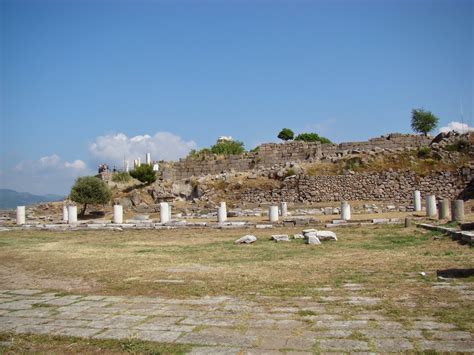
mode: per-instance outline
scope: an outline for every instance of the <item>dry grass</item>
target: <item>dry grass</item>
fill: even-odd
[[[388,154],[379,154],[375,156],[370,156],[366,154],[360,154],[349,156],[345,160],[340,160],[334,163],[328,162],[324,162],[308,164],[302,164],[307,175],[312,176],[340,175],[346,170],[352,170],[358,172],[382,172],[390,169],[402,171],[411,171],[423,176],[427,175],[433,172],[448,171],[456,171],[461,167],[466,165],[470,157],[466,154],[460,154],[456,161],[449,162],[441,160],[436,160],[429,158],[424,159],[417,156],[417,151],[410,151],[401,153],[386,155]],[[362,160],[368,160],[363,164],[356,164]]]
[[[127,353],[140,354],[184,354],[190,351],[190,346],[178,344],[171,344],[143,341],[130,339],[120,340],[108,340],[86,339],[71,337],[44,335],[0,333],[0,354],[24,354],[28,353],[43,354],[119,354]]]
[[[465,328],[473,316],[471,307],[453,292],[447,290],[442,296],[431,287],[436,278],[435,272],[439,269],[474,267],[473,250],[447,239],[433,240],[433,233],[415,229],[407,229],[397,226],[376,226],[363,228],[337,230],[339,242],[328,242],[316,247],[305,245],[300,239],[286,243],[275,243],[268,240],[272,231],[238,230],[187,230],[110,232],[106,231],[50,232],[29,231],[3,232],[0,236],[0,271],[0,287],[8,289],[18,287],[43,287],[42,282],[58,278],[64,282],[49,289],[57,291],[79,292],[88,294],[153,295],[182,298],[210,295],[230,295],[244,297],[267,295],[290,299],[296,296],[321,297],[321,287],[331,286],[338,295],[346,295],[347,291],[342,285],[348,281],[365,285],[364,295],[383,298],[382,309],[395,317],[412,312],[437,313]],[[233,241],[242,235],[251,233],[256,234],[259,240],[254,245],[234,245]],[[453,301],[453,308],[439,308],[438,303]],[[300,229],[291,228],[272,233],[297,233]],[[416,307],[407,309],[406,301],[415,302]],[[421,271],[428,272],[426,279],[419,276]],[[67,280],[71,280],[71,287],[66,287]]]

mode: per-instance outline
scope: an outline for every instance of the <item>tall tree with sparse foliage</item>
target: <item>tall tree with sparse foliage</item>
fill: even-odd
[[[435,129],[439,122],[439,118],[435,116],[432,112],[422,109],[412,109],[411,125],[412,129],[416,132],[424,134],[425,136],[430,132]]]
[[[87,176],[83,177],[76,179],[75,183],[71,189],[70,196],[69,196],[71,200],[84,205],[80,213],[81,217],[85,215],[86,209],[88,204],[104,204],[109,202],[112,195],[110,190],[106,183],[98,178],[91,176]]]
[[[142,164],[131,171],[129,173],[132,177],[138,180],[143,183],[148,184],[155,182],[157,178],[156,173],[151,165],[146,164]]]
[[[277,137],[282,140],[286,141],[291,140],[293,140],[294,136],[294,132],[291,129],[287,128],[283,128],[280,132]]]

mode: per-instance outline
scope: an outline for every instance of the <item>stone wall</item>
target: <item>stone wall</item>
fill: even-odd
[[[236,156],[222,157],[210,156],[203,158],[190,158],[182,159],[177,162],[162,162],[160,166],[162,177],[166,179],[177,180],[212,174],[217,174],[233,170],[239,172],[262,168],[266,168],[276,165],[283,165],[288,162],[312,162],[327,159],[339,158],[351,153],[376,152],[387,150],[398,150],[414,148],[423,145],[427,145],[431,142],[430,138],[421,136],[394,134],[391,134],[361,142],[350,142],[338,144],[327,144],[299,142],[273,143],[262,144],[256,152],[251,152]]]
[[[402,172],[394,172],[367,173],[331,176],[297,176],[288,178],[281,182],[281,187],[270,190],[264,190],[256,188],[247,189],[237,192],[236,198],[244,201],[253,203],[286,201],[291,202],[318,202],[348,200],[371,201],[390,201],[394,203],[407,206],[412,204],[413,190],[420,190],[423,196],[434,194],[438,197],[453,199],[457,198],[467,187],[471,179],[470,175],[464,176],[460,173],[453,173],[449,172],[435,173],[425,176],[420,176],[410,171]]]

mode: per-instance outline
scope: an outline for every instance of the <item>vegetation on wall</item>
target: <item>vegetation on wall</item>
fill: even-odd
[[[204,148],[200,150],[191,150],[188,156],[189,157],[197,159],[204,159],[208,156],[213,155],[223,155],[221,156],[238,155],[245,153],[244,143],[236,140],[226,141],[219,142],[209,148]]]
[[[314,142],[320,142],[323,144],[328,144],[332,143],[328,138],[319,136],[317,133],[302,133],[297,136],[296,135],[295,141]]]

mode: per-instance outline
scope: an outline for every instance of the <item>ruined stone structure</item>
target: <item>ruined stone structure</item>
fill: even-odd
[[[440,198],[456,199],[465,188],[471,177],[456,173],[445,172],[441,173],[434,173],[423,177],[411,172],[378,172],[331,176],[297,176],[288,178],[282,181],[280,187],[269,190],[257,189],[247,189],[237,192],[237,198],[243,201],[254,203],[286,201],[291,202],[317,202],[346,200],[375,201],[390,201],[394,203],[407,206],[413,204],[413,190],[420,190],[423,196],[433,194]]]
[[[233,170],[239,172],[261,168],[265,168],[289,162],[313,162],[340,158],[352,153],[375,152],[386,150],[394,151],[409,148],[414,148],[424,145],[429,145],[431,139],[427,137],[410,135],[390,134],[362,142],[352,142],[337,144],[323,144],[316,142],[307,143],[295,141],[283,143],[272,143],[262,144],[257,151],[235,156],[224,157],[212,156],[201,158],[193,158],[189,157],[175,162],[164,162],[160,164],[162,177],[166,179],[177,180],[212,174],[217,174]]]

